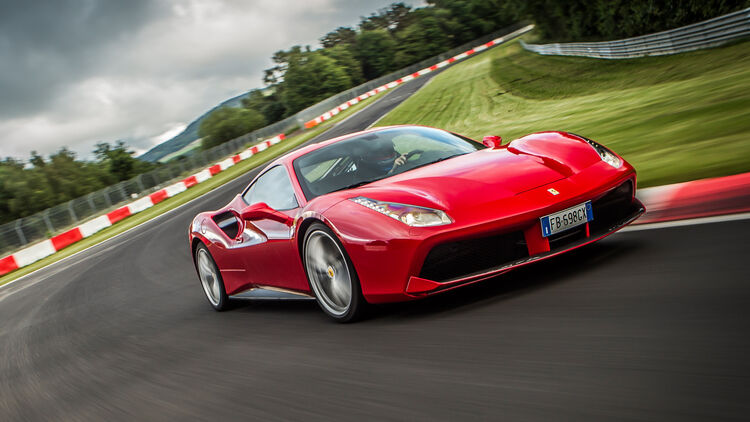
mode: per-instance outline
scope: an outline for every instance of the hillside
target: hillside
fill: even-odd
[[[229,99],[223,102],[202,115],[192,122],[179,134],[169,140],[162,143],[156,146],[137,158],[151,162],[156,162],[168,155],[178,151],[184,148],[199,138],[198,133],[198,129],[203,119],[216,109],[224,106],[233,107],[241,107],[241,100],[249,95],[249,91],[243,94]]]
[[[501,135],[506,142],[529,133],[546,130],[560,130],[578,133],[599,141],[621,154],[635,166],[639,173],[639,186],[649,186],[750,171],[750,40],[722,47],[674,55],[623,60],[607,60],[575,57],[543,56],[523,50],[516,41],[448,69],[380,121],[377,126],[397,124],[422,124],[444,128],[479,139],[486,134]]]

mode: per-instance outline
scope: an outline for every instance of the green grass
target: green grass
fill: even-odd
[[[378,122],[378,126],[413,123],[441,127],[476,138],[492,134],[500,135],[508,141],[532,132],[547,130],[561,130],[575,132],[600,141],[622,155],[639,171],[639,185],[643,187],[750,171],[750,42],[746,41],[727,46],[676,55],[625,60],[611,60],[539,55],[523,50],[517,42],[499,47],[448,69]]]
[[[0,277],[0,286],[106,240],[205,194],[210,191],[287,152],[330,129],[332,126],[368,105],[375,100],[387,95],[390,91],[384,94],[366,99],[338,114],[334,117],[312,129],[294,135],[246,160],[242,161],[209,179],[171,198],[166,199],[150,208],[125,219],[52,255],[27,266]]]

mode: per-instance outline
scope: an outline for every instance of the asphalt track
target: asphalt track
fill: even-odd
[[[193,269],[186,241],[188,223],[197,212],[222,206],[255,174],[248,175],[127,233],[0,289],[0,420],[355,420],[609,420],[747,420],[750,413],[750,339],[750,273],[746,261],[749,230],[747,220],[620,233],[571,253],[481,283],[423,301],[379,307],[367,321],[343,326],[329,321],[313,301],[243,301],[234,310],[218,314],[209,308]],[[366,127],[429,79],[425,77],[406,84],[323,135],[327,138]]]

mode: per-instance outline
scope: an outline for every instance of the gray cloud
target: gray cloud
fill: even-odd
[[[82,77],[90,73],[96,65],[101,50],[123,38],[132,28],[134,22],[142,22],[149,17],[150,8],[145,1],[44,0],[27,2],[21,1],[4,2],[0,11],[0,89],[3,94],[0,103],[0,118],[14,117],[38,110],[60,91],[70,80]]]
[[[171,0],[103,1],[85,0],[6,2],[0,2],[0,156],[27,157],[32,148],[46,155],[66,145],[86,157],[98,141],[124,139],[137,149],[144,150],[154,145],[161,134],[185,124],[223,100],[261,85],[262,70],[270,66],[273,52],[296,44],[315,45],[321,36],[338,26],[355,25],[360,17],[390,4],[393,0],[315,0],[293,1]]]

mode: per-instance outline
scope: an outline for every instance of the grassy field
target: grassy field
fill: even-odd
[[[448,69],[378,122],[378,126],[412,123],[441,127],[476,138],[491,134],[500,135],[508,141],[529,133],[545,130],[561,130],[575,132],[602,142],[629,160],[639,172],[639,185],[643,187],[750,171],[750,42],[746,41],[728,46],[676,55],[625,60],[612,60],[540,55],[524,51],[518,42],[499,47]]]
[[[257,154],[246,160],[240,162],[206,181],[195,186],[146,210],[129,217],[52,255],[32,264],[0,277],[0,286],[76,253],[117,235],[190,201],[224,184],[241,176],[254,168],[264,164],[328,130],[334,125],[378,99],[388,94],[389,90],[384,94],[369,98],[360,102],[313,129],[301,132]]]

